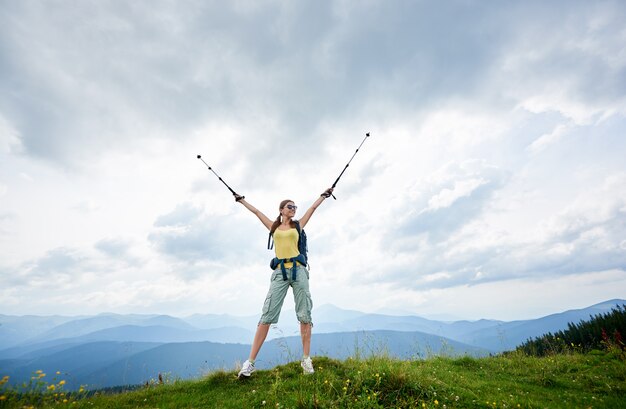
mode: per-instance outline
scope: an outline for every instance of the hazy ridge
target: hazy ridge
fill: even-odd
[[[239,317],[222,314],[197,314],[183,319],[162,315],[137,315],[101,314],[96,316],[65,317],[15,316],[0,315],[0,375],[10,375],[12,383],[20,383],[29,379],[34,371],[39,370],[52,374],[60,371],[67,380],[68,390],[87,384],[93,388],[143,383],[164,373],[171,377],[192,378],[217,369],[232,369],[247,357],[257,317]],[[616,305],[626,304],[625,300],[611,300],[582,309],[567,311],[536,319],[510,322],[488,320],[443,322],[410,315],[398,316],[365,313],[341,309],[329,304],[316,309],[312,354],[341,359],[356,355],[365,356],[382,353],[405,359],[418,359],[438,354],[482,356],[511,349],[530,338],[567,328],[568,322],[578,322],[591,316],[609,311]],[[263,347],[257,364],[259,368],[270,368],[299,358],[302,351],[293,312],[285,311],[280,323],[271,330],[269,339]]]

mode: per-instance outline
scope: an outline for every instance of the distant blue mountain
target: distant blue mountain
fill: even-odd
[[[588,320],[591,316],[608,312],[616,306],[626,304],[626,300],[616,299],[607,301],[582,309],[568,311],[536,319],[509,322],[490,320],[444,322],[431,320],[415,316],[388,316],[380,314],[356,314],[350,312],[351,318],[329,322],[322,322],[315,325],[315,332],[366,331],[386,329],[397,331],[418,331],[433,334],[485,349],[495,353],[513,349],[527,340],[542,335],[547,332],[554,332],[565,329],[570,322],[577,323],[583,320]],[[325,313],[330,316],[336,316],[341,317],[343,310],[330,306]]]
[[[0,314],[0,350],[21,344],[27,340],[53,328],[68,322],[83,318],[84,317],[50,316],[34,316],[30,315],[24,316],[10,316]]]
[[[567,311],[532,320],[527,320],[508,322],[499,322],[497,325],[481,329],[476,329],[452,338],[473,345],[478,345],[484,348],[494,351],[499,351],[510,350],[530,339],[537,337],[549,332],[553,333],[558,331],[567,329],[568,323],[572,323],[576,324],[583,320],[589,320],[596,315],[606,313],[618,305],[626,305],[626,300],[614,299],[582,309],[572,310]]]
[[[144,382],[165,372],[178,377],[186,378],[219,368],[230,369],[246,358],[259,316],[237,317],[226,315],[197,314],[183,319],[160,315],[130,315],[102,314],[94,317],[32,317],[0,316],[0,334],[10,334],[9,341],[1,340],[0,345],[11,346],[0,350],[0,376],[9,375],[13,381],[29,378],[34,371],[40,369],[49,373],[66,372],[71,375],[66,381],[72,385],[88,384],[101,387]],[[384,353],[404,359],[418,358],[441,353],[479,355],[513,349],[528,339],[567,328],[568,323],[575,323],[609,311],[617,305],[626,305],[626,300],[610,300],[584,309],[567,311],[532,320],[506,322],[490,320],[443,322],[410,315],[401,316],[365,313],[342,309],[328,304],[313,310],[315,323],[312,354],[341,358],[357,355],[366,356],[373,353]],[[284,311],[279,324],[274,326],[258,360],[258,367],[269,367],[301,357],[301,346],[294,311]]]
[[[227,314],[196,314],[183,318],[185,322],[199,329],[210,329],[236,326],[244,328],[253,328],[259,320],[259,315],[240,317]]]
[[[173,328],[164,326],[145,326],[123,325],[117,327],[104,329],[80,336],[71,338],[59,339],[38,343],[26,344],[22,346],[9,348],[0,352],[0,359],[30,359],[43,356],[51,352],[60,351],[76,346],[99,341],[140,342],[152,342],[161,344],[171,342],[191,342],[206,341],[226,343],[242,343],[249,342],[255,334],[250,330],[236,327],[226,327],[207,330],[195,330]]]
[[[10,348],[0,351],[0,360],[20,359],[21,360],[31,360],[43,356],[49,355],[53,353],[60,352],[76,346],[84,344],[84,342],[77,341],[70,339],[60,339],[43,343],[35,344],[29,344]]]
[[[248,344],[227,344],[207,342],[158,343],[117,342],[107,341],[75,345],[63,350],[50,349],[35,358],[6,360],[0,361],[3,373],[9,375],[12,383],[20,383],[28,380],[36,370],[43,370],[51,378],[64,379],[68,390],[76,389],[82,385],[88,385],[92,388],[140,384],[157,378],[159,373],[175,378],[195,378],[217,369],[234,370],[236,366],[247,358],[250,348]],[[324,334],[316,335],[312,348],[312,356],[321,355],[341,359],[358,356],[363,357],[382,354],[403,359],[418,359],[437,354],[481,356],[487,354],[487,351],[444,338],[418,332],[371,331],[363,332]],[[287,337],[269,341],[264,345],[257,361],[257,367],[262,369],[299,359],[302,355],[300,337]],[[58,370],[63,374],[55,375]]]
[[[315,308],[314,319],[320,323],[341,322],[356,319],[363,316],[368,314],[354,310],[347,310],[339,308],[331,304],[324,304],[319,307]]]
[[[354,318],[345,320],[340,322],[326,323],[319,324],[317,330],[325,332],[328,329],[332,328],[334,332],[338,330],[348,331],[385,329],[399,331],[418,331],[445,336],[452,334],[464,333],[468,327],[474,329],[498,325],[496,321],[488,321],[484,320],[477,323],[471,323],[466,321],[457,323],[448,323],[430,320],[415,316],[390,316],[379,314],[362,314]]]
[[[143,326],[161,326],[179,329],[194,329],[194,327],[181,319],[172,317],[165,315],[135,315],[101,314],[96,316],[66,322],[27,340],[28,343],[35,343],[63,338],[72,338],[92,333],[97,331],[126,325]]]
[[[240,344],[222,344],[207,342],[193,342],[191,343],[169,343],[138,353],[127,359],[112,361],[107,365],[97,368],[82,378],[85,384],[98,388],[125,385],[135,385],[158,379],[158,373],[173,379],[181,379],[196,378],[218,369],[234,369],[236,362],[243,362],[247,357],[251,346]]]
[[[183,342],[206,341],[228,343],[240,343],[249,342],[255,334],[251,331],[237,327],[225,327],[206,330],[190,329],[181,329],[164,326],[142,326],[126,325],[93,332],[73,339],[83,342],[100,340],[115,341],[156,342],[164,343],[173,342]]]
[[[20,384],[28,381],[35,371],[42,370],[46,375],[46,380],[51,383],[53,379],[66,380],[68,390],[76,389],[85,384],[89,374],[115,361],[126,361],[131,357],[148,349],[154,348],[162,344],[154,343],[108,342],[95,342],[74,346],[60,350],[51,349],[48,354],[26,359],[0,360],[0,372],[10,376],[11,384]],[[123,377],[124,373],[118,376]],[[57,375],[57,371],[62,373]]]

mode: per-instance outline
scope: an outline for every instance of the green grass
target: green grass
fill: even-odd
[[[70,396],[68,404],[60,403],[59,399],[46,399],[30,394],[19,396],[5,389],[0,408],[22,408],[36,401],[37,407],[108,408],[340,408],[574,408],[626,408],[626,363],[621,356],[604,352],[596,352],[587,354],[571,353],[538,358],[515,353],[509,355],[476,359],[468,357],[458,358],[437,357],[419,361],[402,361],[382,356],[360,360],[339,361],[321,357],[315,358],[316,374],[304,377],[298,361],[266,371],[257,371],[249,380],[236,380],[236,372],[216,372],[202,379],[190,381],[176,381],[171,384],[156,385],[135,391],[112,395],[83,396],[77,400]]]

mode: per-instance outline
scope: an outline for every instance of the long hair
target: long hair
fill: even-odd
[[[275,231],[280,225],[282,220],[281,221],[281,216],[280,212],[289,202],[293,202],[293,200],[287,199],[282,201],[281,200],[279,207],[279,214],[277,218],[272,225],[270,229],[270,235],[273,235]],[[292,220],[291,225],[291,227],[295,227],[295,224]]]

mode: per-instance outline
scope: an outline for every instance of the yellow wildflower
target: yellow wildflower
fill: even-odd
[[[0,395],[0,401],[6,400],[6,396],[4,395]]]
[[[438,405],[439,404],[438,400],[436,400],[434,401],[435,405]]]
[[[66,381],[65,380],[61,380],[59,383],[60,386],[65,385]]]
[[[42,370],[38,370],[34,373],[39,374],[43,373],[43,371]]]
[[[52,391],[55,390],[55,385],[49,385],[47,388],[47,389]]]
[[[59,375],[62,373],[60,371],[56,371],[56,374]]]

